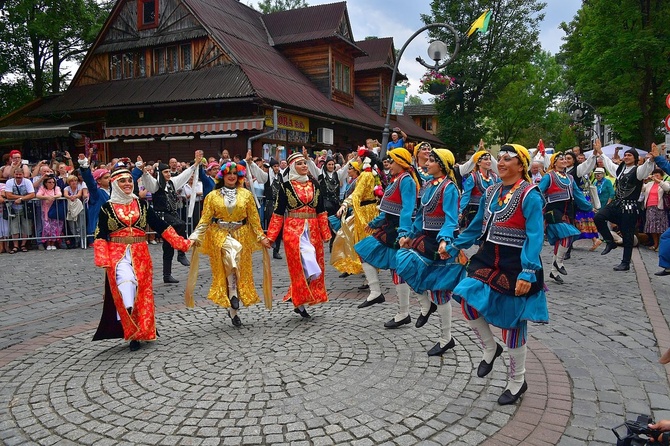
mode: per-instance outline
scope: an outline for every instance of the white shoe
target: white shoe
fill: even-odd
[[[48,246],[47,245],[46,250],[52,250],[56,248],[53,246]]]

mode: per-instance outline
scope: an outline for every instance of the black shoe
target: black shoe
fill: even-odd
[[[238,297],[236,296],[232,296],[230,299],[230,304],[232,309],[238,310],[240,306],[240,302]]]
[[[360,286],[359,285],[358,290],[362,291],[364,290],[368,290],[369,288],[369,284],[364,284]]]
[[[185,254],[181,253],[183,254],[177,256],[177,261],[186,267],[190,267],[190,263]]]
[[[505,390],[503,394],[499,397],[498,402],[501,405],[509,405],[515,403],[521,396],[523,394],[527,391],[528,387],[525,380],[522,386],[517,393],[513,395],[510,390]]]
[[[485,377],[492,371],[495,360],[501,355],[503,351],[503,347],[499,344],[496,343],[496,351],[494,356],[490,363],[485,362],[487,361],[482,360],[479,365],[477,371],[477,376],[481,378]]]
[[[567,271],[564,266],[558,266],[556,261],[554,261],[553,264],[553,266],[557,269],[559,273],[563,275],[567,275],[568,274]]]
[[[422,314],[420,314],[416,321],[415,326],[416,328],[420,328],[427,323],[428,320],[431,314],[435,312],[437,309],[437,305],[431,301],[431,305],[428,312],[425,316]]]
[[[345,272],[345,273],[340,274],[339,277],[340,278],[345,278],[349,276],[350,276],[350,274]]]
[[[452,339],[443,347],[440,346],[440,342],[439,341],[427,352],[428,356],[441,356],[447,351],[455,347],[455,342],[453,336]]]
[[[607,241],[606,246],[602,252],[601,251],[601,255],[605,255],[607,254],[614,249],[618,248],[617,247],[617,245],[613,242],[608,242]]]
[[[358,305],[358,308],[365,308],[373,305],[378,303],[382,303],[385,302],[385,298],[383,294],[381,294],[375,298],[371,300],[366,300],[362,303]]]
[[[568,260],[572,257],[571,256],[570,250],[568,251],[567,251],[564,257],[564,260]],[[561,271],[561,274],[568,274],[566,273],[562,273]]]
[[[131,340],[133,341],[130,341],[130,347],[129,345],[130,351],[135,351],[139,350],[141,345],[139,341],[135,340]]]
[[[399,321],[395,321],[395,319],[394,318],[384,324],[384,328],[394,329],[399,327],[403,325],[410,324],[411,322],[411,318],[409,315],[403,319]]]
[[[311,317],[306,310],[305,308],[301,309],[297,307],[293,309],[295,313],[300,314],[301,317],[305,318],[309,318]]]
[[[238,315],[234,315],[236,316],[232,317],[232,322],[233,326],[238,327],[239,327],[243,324],[242,323]]]
[[[621,262],[620,264],[614,267],[613,268],[614,271],[626,271],[630,270],[630,264],[627,262]]]
[[[170,275],[168,276],[163,276],[165,277],[163,279],[164,283],[179,283],[179,280],[176,279]]]
[[[560,275],[558,275],[554,276],[553,273],[550,272],[550,278],[556,281],[557,283],[562,284],[564,283],[564,281]]]
[[[668,269],[664,269],[658,272],[654,273],[655,276],[663,276],[670,275],[670,270]]]
[[[273,259],[277,259],[281,260],[282,258],[282,256],[277,252],[273,252]]]

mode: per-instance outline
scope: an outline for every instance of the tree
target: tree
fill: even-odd
[[[586,101],[595,107],[605,123],[611,125],[626,144],[646,149],[661,136],[660,128],[662,119],[668,114],[664,98],[670,91],[670,67],[668,60],[670,53],[670,31],[667,26],[667,18],[670,14],[670,3],[665,0],[622,0],[615,2],[604,0],[591,0],[584,3],[573,21],[561,26],[567,35],[560,55],[568,67],[567,76],[580,100]]]
[[[454,25],[464,33],[486,8],[492,12],[489,28],[486,34],[476,33],[470,37],[462,36],[460,50],[455,60],[443,71],[456,79],[456,85],[436,101],[440,125],[439,135],[442,140],[451,142],[460,154],[477,143],[487,130],[485,117],[482,112],[498,95],[507,86],[501,77],[510,75],[503,72],[504,67],[525,64],[539,49],[539,23],[543,20],[545,4],[535,0],[477,0],[470,2],[455,0],[433,0],[431,4],[431,15],[421,15],[425,23],[445,22]],[[454,39],[441,30],[431,35],[448,43]]]
[[[93,0],[6,0],[0,20],[0,55],[4,63],[0,64],[0,83],[6,92],[25,92],[25,86],[29,85],[32,92],[32,98],[39,98],[48,93],[57,93],[66,85],[70,72],[62,72],[63,63],[80,61],[97,35],[108,13],[109,4],[100,5]]]
[[[419,105],[423,105],[424,103],[423,99],[420,96],[416,95],[409,95],[406,100],[406,101],[405,105],[414,106]]]
[[[497,96],[484,107],[484,114],[490,118],[494,126],[492,133],[496,143],[519,143],[533,148],[540,138],[556,140],[562,129],[556,129],[557,120],[563,120],[561,128],[568,124],[568,114],[558,112],[556,108],[559,99],[566,89],[562,74],[562,68],[549,52],[540,51],[528,62],[502,67],[497,80],[503,85]]]
[[[263,0],[258,3],[256,9],[260,11],[265,14],[294,9],[307,7],[308,5],[305,0]]]

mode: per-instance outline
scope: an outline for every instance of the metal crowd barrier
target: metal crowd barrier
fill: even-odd
[[[12,200],[7,199],[2,210],[2,217],[7,223],[6,227],[0,224],[0,237],[6,237],[6,241],[34,241],[39,244],[49,241],[61,240],[61,248],[64,248],[65,240],[72,240],[76,247],[84,249],[88,248],[88,241],[86,232],[88,205],[84,202],[84,210],[80,212],[76,221],[66,221],[66,215],[56,215],[61,225],[61,236],[43,236],[42,205],[43,200],[33,199],[21,205],[21,209],[14,209]],[[187,204],[180,209],[181,217],[186,223],[187,236],[191,234],[198,223],[202,210],[202,201],[197,201],[193,217],[186,217]],[[265,200],[259,196],[260,209],[259,214],[263,230],[267,230],[267,222],[270,218],[264,218],[265,208]],[[19,237],[15,239],[12,236],[12,230],[18,228]],[[21,230],[30,227],[29,234],[24,234]],[[58,201],[67,201],[67,198],[59,198]],[[149,205],[153,207],[153,203],[149,200]],[[152,230],[147,234],[156,234]],[[60,214],[58,206],[56,214]]]
[[[18,210],[14,204],[14,200],[7,199],[2,210],[2,217],[7,223],[7,227],[3,227],[3,232],[0,236],[6,237],[8,241],[14,240],[19,241],[35,241],[39,243],[50,241],[61,240],[61,248],[65,244],[64,240],[72,240],[75,247],[86,248],[86,209],[79,213],[76,221],[66,221],[67,214],[63,215],[57,212],[57,218],[61,226],[61,235],[55,236],[43,236],[43,225],[42,200],[36,199],[20,204]],[[68,200],[67,198],[58,198],[59,201]],[[14,238],[13,234],[18,234],[19,238]],[[67,210],[67,203],[64,208]],[[57,211],[60,207],[56,206]]]

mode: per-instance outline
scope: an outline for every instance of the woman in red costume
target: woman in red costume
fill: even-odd
[[[133,180],[129,170],[122,168],[114,171],[111,176],[112,193],[109,200],[101,208],[93,246],[95,265],[106,270],[103,311],[100,323],[93,340],[120,338],[130,341],[130,350],[134,351],[140,348],[140,341],[152,341],[156,339],[156,333],[153,290],[152,282],[153,270],[144,227],[150,226],[167,242],[180,251],[187,251],[192,243],[177,234],[174,229],[157,216],[144,200],[140,201],[133,193]]]
[[[295,152],[287,160],[289,167],[287,176],[280,189],[267,233],[270,243],[274,243],[283,227],[283,241],[291,283],[283,301],[292,301],[295,312],[306,318],[310,317],[304,306],[328,302],[324,278],[325,267],[323,243],[329,241],[331,234],[328,220],[318,183],[307,176],[309,169],[305,155]]]

